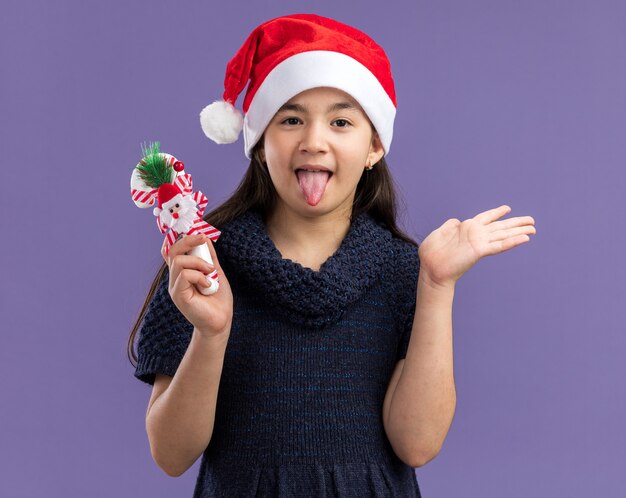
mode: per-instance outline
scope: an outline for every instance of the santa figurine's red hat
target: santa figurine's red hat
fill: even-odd
[[[386,155],[391,145],[396,108],[396,95],[389,61],[383,49],[366,34],[352,27],[329,18],[313,14],[293,14],[272,19],[255,28],[227,66],[223,99],[206,106],[200,113],[201,126],[205,134],[219,145],[236,141],[242,128],[244,132],[244,151],[247,158],[251,159],[251,150],[260,138],[269,122],[281,106],[292,97],[305,90],[318,87],[333,87],[347,92],[359,103],[372,122],[379,135]],[[243,113],[234,107],[237,98],[250,80],[243,102]]]

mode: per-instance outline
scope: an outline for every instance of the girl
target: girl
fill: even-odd
[[[234,195],[204,218],[223,232],[215,244],[202,236],[182,237],[172,247],[154,281],[128,342],[130,358],[137,361],[135,377],[153,386],[145,421],[153,459],[168,475],[180,476],[202,455],[194,497],[353,497],[421,497],[414,470],[437,456],[455,413],[451,314],[455,282],[483,256],[501,253],[527,241],[535,231],[532,217],[501,219],[511,208],[503,205],[462,222],[451,218],[418,245],[396,226],[394,189],[385,159],[391,144],[396,101],[389,62],[383,50],[367,35],[345,24],[309,13],[275,18],[257,27],[227,66],[224,101],[211,104],[200,113],[204,132],[219,144],[236,140],[242,118],[232,105],[250,79],[243,105],[244,151],[251,165]],[[198,291],[215,267],[221,284],[217,293],[207,296]],[[207,243],[215,266],[187,254],[195,245]],[[133,352],[134,338],[141,327],[137,357]]]

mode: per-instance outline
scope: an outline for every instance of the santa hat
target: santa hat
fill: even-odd
[[[179,187],[174,184],[164,183],[159,187],[157,192],[158,206],[153,209],[153,213],[155,216],[159,216],[162,210],[171,207],[168,203],[173,200],[176,196],[180,195],[182,198],[182,193]]]
[[[201,126],[206,136],[219,144],[236,142],[242,127],[244,132],[244,150],[246,157],[250,159],[252,149],[279,108],[292,97],[305,90],[325,86],[340,89],[351,95],[361,106],[378,132],[386,156],[391,145],[396,107],[396,98],[390,63],[383,49],[364,33],[352,27],[329,18],[313,14],[295,14],[272,19],[255,28],[227,66],[223,99],[206,106],[200,113]],[[234,107],[235,101],[246,85],[250,81],[242,105],[243,113]]]

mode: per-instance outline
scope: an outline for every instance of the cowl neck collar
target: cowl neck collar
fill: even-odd
[[[390,232],[378,223],[366,212],[355,216],[346,235],[337,251],[324,262],[318,272],[289,259],[284,259],[269,236],[261,214],[257,211],[249,211],[220,228],[222,233],[216,244],[220,253],[220,259],[225,258],[237,277],[245,280],[251,289],[292,322],[305,327],[321,328],[338,320],[346,308],[380,279],[386,261],[393,257]]]

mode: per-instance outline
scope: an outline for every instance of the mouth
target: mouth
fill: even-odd
[[[329,171],[323,170],[311,170],[299,168],[294,171],[294,173],[299,183],[301,178],[315,178],[319,176],[327,178],[327,181],[331,181],[330,180],[334,173]]]
[[[324,172],[329,173],[329,177],[333,175],[333,172],[329,169],[323,166],[317,165],[305,165],[295,169],[294,172],[296,175],[299,171],[316,172]]]

